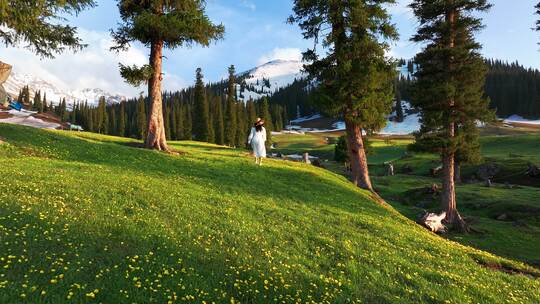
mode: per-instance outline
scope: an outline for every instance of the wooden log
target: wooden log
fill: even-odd
[[[438,215],[434,213],[430,213],[426,212],[417,222],[430,230],[435,233],[443,233],[447,231],[447,227],[441,222],[446,218],[446,212],[442,212],[442,213]]]

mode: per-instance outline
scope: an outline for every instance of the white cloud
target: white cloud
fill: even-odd
[[[64,90],[78,90],[86,88],[99,88],[109,92],[133,96],[137,96],[140,91],[145,91],[145,87],[135,88],[125,83],[119,73],[118,64],[133,65],[141,65],[148,62],[148,51],[140,46],[134,45],[126,52],[117,53],[109,51],[113,43],[109,33],[79,29],[79,37],[89,46],[82,51],[75,53],[67,52],[58,56],[54,59],[41,59],[30,51],[23,48],[2,48],[2,60],[14,66],[14,71],[40,77]],[[172,74],[165,74],[164,87],[178,89],[185,83],[180,77]]]
[[[410,0],[397,0],[395,4],[391,4],[387,5],[388,12],[393,15],[396,16],[405,15],[408,17],[413,17],[413,13],[412,9],[408,6],[410,5],[412,1]]]
[[[260,58],[258,62],[259,65],[275,60],[295,60],[299,61],[302,60],[302,53],[300,49],[298,48],[275,48],[270,52],[260,57]]]
[[[242,6],[243,6],[253,11],[257,10],[256,9],[256,5],[252,2],[248,0],[241,0],[241,2]]]

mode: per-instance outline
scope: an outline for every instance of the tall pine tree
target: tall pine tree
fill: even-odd
[[[235,71],[235,68],[232,64],[229,68],[229,73],[227,94],[226,113],[224,120],[225,120],[225,144],[229,146],[234,146],[236,142],[237,128],[238,128],[237,124],[236,97]]]
[[[353,0],[349,1],[335,0],[322,1],[316,0],[294,0],[294,15],[289,18],[289,22],[298,23],[306,39],[313,39],[317,42],[322,41],[327,51],[325,57],[321,58],[314,48],[304,53],[304,61],[309,63],[305,67],[308,74],[319,82],[316,92],[317,100],[327,113],[345,120],[348,146],[352,172],[352,180],[355,185],[368,190],[373,190],[369,175],[363,133],[370,133],[384,127],[387,115],[391,110],[393,98],[393,82],[396,73],[393,62],[385,56],[385,51],[389,50],[388,40],[397,39],[397,31],[390,21],[390,17],[384,6],[396,2],[392,0]]]
[[[474,33],[482,28],[481,20],[476,15],[489,9],[491,5],[485,0],[448,0],[442,1],[414,0],[411,6],[420,23],[419,31],[411,40],[427,45],[415,60],[418,64],[414,86],[412,102],[422,112],[421,129],[416,135],[416,146],[426,150],[435,150],[440,153],[443,165],[443,178],[442,207],[446,212],[446,222],[453,225],[458,230],[467,231],[466,224],[458,212],[455,191],[455,162],[457,152],[467,153],[466,145],[470,146],[475,144],[466,140],[477,140],[469,128],[475,128],[476,121],[486,121],[492,114],[488,109],[488,100],[483,96],[486,68],[479,51],[481,47],[474,39]]]
[[[141,94],[137,103],[137,132],[136,134],[139,139],[143,139],[143,141],[146,137],[147,126],[147,122],[146,103],[144,98]]]
[[[148,94],[150,98],[150,112],[145,144],[147,148],[162,150],[168,150],[166,139],[161,88],[163,48],[173,49],[187,45],[198,44],[208,46],[211,41],[223,38],[224,29],[222,25],[214,25],[205,14],[204,1],[194,0],[175,1],[161,0],[149,0],[145,1],[133,0],[118,0],[118,5],[123,23],[112,35],[117,44],[113,49],[120,50],[129,48],[131,42],[138,41],[150,48],[150,63],[142,67],[132,66],[120,66],[122,76],[131,84],[138,86],[144,83],[148,83]]]
[[[215,110],[213,117],[214,128],[215,138],[215,143],[219,145],[224,145],[225,136],[224,123],[223,114],[223,110],[221,98],[220,96],[216,96],[214,99],[213,109]]]
[[[209,141],[209,110],[208,106],[206,93],[205,89],[205,85],[203,81],[203,76],[202,71],[199,67],[196,71],[196,78],[194,100],[193,130],[193,133],[195,137],[195,140],[205,142]]]

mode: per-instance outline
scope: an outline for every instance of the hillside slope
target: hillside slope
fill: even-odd
[[[172,144],[186,154],[174,156],[138,149],[132,140],[90,134],[40,130],[0,123],[0,303],[69,303],[73,302],[138,303],[193,302],[202,303],[267,303],[271,302],[348,303],[442,303],[540,303],[540,281],[532,268],[442,239],[426,231],[394,211],[374,203],[366,193],[354,187],[342,177],[321,169],[296,163],[267,161],[265,167],[256,167],[243,152],[199,143],[187,142]],[[519,270],[533,275],[509,274]]]

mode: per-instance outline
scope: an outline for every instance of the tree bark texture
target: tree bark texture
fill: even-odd
[[[355,123],[346,120],[346,128],[348,149],[352,175],[352,182],[359,187],[373,192],[373,190],[369,175],[367,159],[363,140],[362,129]]]
[[[150,107],[150,113],[147,131],[147,136],[145,146],[150,149],[169,151],[166,140],[163,112],[163,108],[161,88],[162,74],[162,63],[163,41],[156,41],[151,44],[150,63],[153,69],[153,74],[148,84],[149,88],[149,94],[151,102]]]

